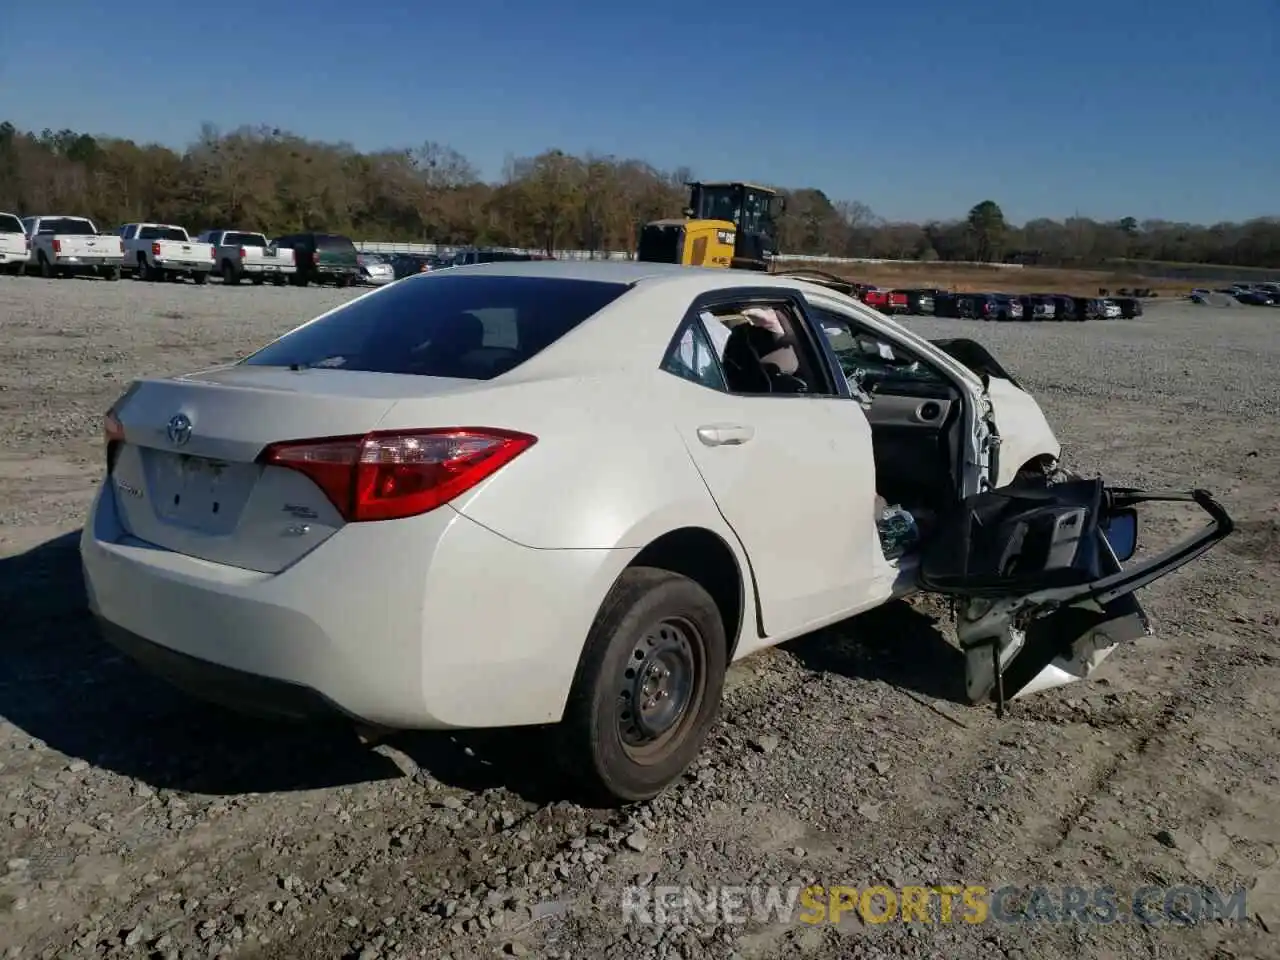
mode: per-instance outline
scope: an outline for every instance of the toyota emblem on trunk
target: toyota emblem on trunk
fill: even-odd
[[[176,446],[180,446],[186,444],[190,438],[192,430],[192,421],[184,414],[179,413],[169,420],[167,426],[167,435],[170,441]]]

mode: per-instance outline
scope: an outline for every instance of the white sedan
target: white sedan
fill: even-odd
[[[1147,629],[1132,592],[1229,533],[1230,520],[1206,493],[1189,494],[1215,518],[1203,533],[1172,551],[1122,570],[1136,543],[1135,494],[1057,472],[1059,446],[1036,403],[980,346],[965,340],[931,343],[837,290],[799,277],[628,263],[518,262],[463,267],[408,278],[355,299],[298,327],[240,362],[194,374],[136,381],[105,416],[106,474],[80,542],[90,603],[109,640],[150,668],[200,696],[259,713],[296,718],[335,712],[374,728],[469,728],[556,723],[560,756],[598,799],[633,801],[655,796],[691,763],[716,717],[727,663],[922,588],[958,598],[969,695],[976,703],[1084,677],[1115,644]],[[913,535],[889,550],[878,522],[888,504],[905,509]]]

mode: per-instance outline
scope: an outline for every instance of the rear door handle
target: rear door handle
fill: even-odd
[[[730,445],[741,445],[754,437],[754,429],[748,425],[728,424],[711,424],[702,426],[697,429],[697,434],[701,442],[707,446]]]

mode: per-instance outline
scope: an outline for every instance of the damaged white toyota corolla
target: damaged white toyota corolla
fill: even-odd
[[[560,756],[598,797],[630,802],[655,796],[691,763],[716,717],[728,662],[920,589],[956,597],[971,699],[1003,698],[1087,675],[1109,650],[1147,629],[1133,591],[1198,555],[1230,532],[1231,520],[1207,493],[1184,494],[1211,515],[1204,531],[1169,551],[1124,569],[1136,546],[1136,505],[1148,495],[1060,477],[1058,444],[1034,400],[978,345],[965,341],[927,342],[817,278],[630,264],[530,262],[463,267],[404,279],[317,317],[239,363],[181,377],[136,381],[105,417],[107,471],[80,544],[91,606],[111,643],[194,694],[258,713],[298,718],[332,712],[376,728],[456,728],[556,724]]]

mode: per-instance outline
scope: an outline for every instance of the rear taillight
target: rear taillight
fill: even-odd
[[[27,251],[29,252],[31,249],[31,238],[28,236],[24,238]]]
[[[52,250],[55,255],[60,254],[61,250],[61,246],[60,239],[55,236],[52,240]]]
[[[124,245],[123,244],[123,240],[118,238],[118,245],[120,254],[123,255],[125,251]]]
[[[103,432],[104,444],[107,462],[107,473],[112,472],[119,449],[124,440],[124,432],[123,427],[113,412],[109,412],[104,416]]]
[[[311,254],[311,262],[314,264],[318,264],[319,260],[319,255],[318,251],[313,251]]]
[[[535,436],[492,428],[444,428],[440,429],[383,432],[357,437],[342,437],[272,444],[258,458],[260,463],[296,470],[312,479],[349,523],[404,518],[426,513],[458,497],[536,443]]]
[[[240,247],[238,253],[241,260],[246,259],[246,250],[244,247]]]
[[[135,380],[120,397],[113,403],[104,416],[103,425],[103,436],[106,455],[108,472],[112,470],[119,449],[125,439],[125,433],[117,412],[133,395],[139,388],[140,384]]]
[[[152,243],[151,250],[153,257],[159,257],[161,254],[161,245],[158,241]]]
[[[216,247],[211,244],[210,248],[210,256],[211,260],[216,260]],[[243,251],[241,251],[241,252],[243,256]]]

